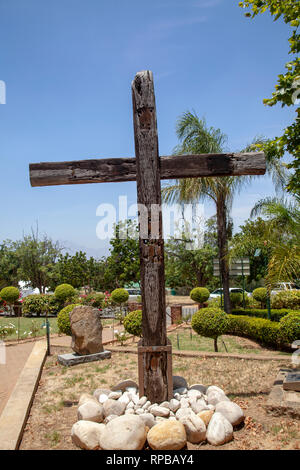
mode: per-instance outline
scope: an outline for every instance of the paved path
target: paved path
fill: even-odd
[[[29,343],[18,344],[11,346],[5,347],[6,355],[6,364],[0,364],[0,416],[6,404],[24,366],[36,342],[27,342]]]

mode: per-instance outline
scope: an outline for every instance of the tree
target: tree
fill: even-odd
[[[286,24],[290,25],[293,29],[292,35],[289,39],[290,48],[289,53],[294,56],[292,60],[286,63],[285,68],[287,69],[286,73],[279,75],[277,84],[271,98],[263,100],[265,105],[273,106],[281,102],[281,106],[294,106],[300,94],[300,60],[298,56],[300,49],[300,35],[298,31],[298,27],[300,23],[300,4],[299,0],[248,0],[239,2],[239,6],[245,9],[251,9],[244,14],[252,18],[267,11],[271,14],[275,21],[282,17]],[[265,143],[265,145],[259,145],[267,152],[274,155],[283,156],[285,152],[289,152],[294,158],[292,162],[287,166],[294,171],[289,180],[288,187],[289,191],[300,197],[300,107],[297,107],[295,121],[285,129],[282,135]]]
[[[227,313],[231,312],[229,289],[228,243],[228,213],[232,204],[233,194],[240,189],[242,185],[246,181],[245,177],[204,177],[202,178],[176,180],[175,184],[163,187],[162,192],[164,201],[168,203],[175,202],[187,202],[204,199],[210,199],[215,203],[216,207],[218,252],[220,269],[222,280],[224,295],[224,308]],[[182,114],[177,122],[176,131],[180,143],[175,150],[175,154],[204,153],[220,153],[224,148],[226,137],[220,130],[212,127],[207,127],[205,120],[198,117],[196,113],[188,112]]]
[[[4,287],[10,285],[17,287],[18,283],[21,279],[18,272],[19,268],[19,260],[16,251],[17,243],[10,240],[5,240],[0,246],[0,287]]]
[[[70,284],[75,288],[80,288],[87,284],[89,278],[88,267],[88,261],[85,253],[81,252],[76,252],[74,256],[71,256],[68,252],[64,255],[60,254],[57,262],[55,266],[55,285],[61,284],[65,283]]]
[[[136,224],[130,220],[125,221],[127,222],[121,222],[115,226],[115,237],[110,240],[111,247],[109,256],[106,261],[104,276],[103,282],[107,290],[111,290],[117,287],[123,287],[131,282],[135,283],[140,281],[139,244],[138,246],[137,228]],[[124,233],[128,236],[124,239]]]
[[[267,198],[258,202],[252,210],[251,215],[254,216],[262,214],[267,220],[265,235],[265,244],[270,251],[268,266],[267,282],[269,291],[272,285],[279,281],[286,280],[290,281],[300,278],[300,246],[299,242],[300,224],[300,214],[299,205],[297,199],[288,201],[283,198]]]
[[[50,286],[52,282],[54,274],[54,267],[58,257],[62,250],[62,248],[58,242],[54,242],[46,235],[40,237],[37,229],[35,233],[32,229],[32,235],[24,235],[23,240],[16,243],[16,254],[18,258],[19,265],[18,274],[19,278],[29,283],[32,288],[38,288],[41,293],[45,293],[46,288]]]

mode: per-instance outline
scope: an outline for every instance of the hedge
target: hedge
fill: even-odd
[[[261,318],[255,318],[244,315],[240,316],[236,315],[228,315],[229,323],[226,334],[244,337],[251,339],[268,346],[278,347],[282,343],[280,335],[280,323],[272,321]]]
[[[232,312],[233,315],[245,315],[251,317],[261,318],[268,319],[268,310],[266,309],[245,309],[238,308],[240,309],[233,309]],[[297,311],[289,309],[271,309],[271,320],[277,322],[279,322],[281,318],[290,313],[300,313],[300,311]]]

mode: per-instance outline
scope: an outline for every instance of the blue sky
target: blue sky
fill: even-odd
[[[271,96],[278,74],[283,72],[288,56],[290,29],[281,21],[274,23],[268,13],[253,20],[245,18],[237,0],[153,0],[149,3],[143,0],[50,0],[0,0],[0,79],[6,83],[6,105],[0,105],[1,223],[0,239],[18,239],[38,222],[40,230],[74,250],[80,248],[92,255],[104,255],[108,246],[96,238],[96,226],[100,219],[96,215],[96,207],[102,203],[117,204],[119,195],[127,195],[129,204],[136,202],[136,183],[112,183],[88,185],[30,188],[27,165],[31,162],[134,156],[131,92],[131,82],[137,70],[153,70],[156,94],[160,155],[169,155],[177,142],[175,127],[176,119],[184,111],[193,109],[201,116],[205,116],[208,124],[219,128],[228,135],[228,150],[239,151],[258,134],[272,137],[279,134],[294,119],[294,110],[263,106],[262,99]],[[249,216],[250,209],[257,200],[274,193],[272,182],[266,177],[259,177],[234,201],[233,210],[235,229]],[[205,203],[205,215],[214,215],[214,206]]]

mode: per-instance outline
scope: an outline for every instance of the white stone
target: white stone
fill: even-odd
[[[208,404],[211,404],[215,406],[218,403],[222,401],[230,401],[228,397],[225,395],[223,391],[219,391],[215,390],[217,391],[211,391],[207,396],[207,400]]]
[[[145,410],[148,410],[149,406],[150,408],[151,402],[149,400],[141,407]]]
[[[198,417],[195,413],[192,412],[189,416],[183,417],[178,420],[184,425],[186,432],[188,441],[195,444],[198,444],[206,439],[206,428],[205,424],[202,419]]]
[[[126,414],[109,422],[106,426],[105,432],[102,433],[100,437],[100,446],[102,450],[141,450],[146,442],[147,434],[146,427],[142,419],[138,416]]]
[[[170,413],[170,410],[166,408],[159,406],[152,406],[151,408],[151,412],[154,416],[159,417],[168,417]]]
[[[100,395],[104,394],[108,396],[110,394],[111,390],[107,389],[99,388],[94,391],[93,396],[98,400],[99,400]]]
[[[126,387],[126,391],[128,391],[130,393],[137,394],[137,387]]]
[[[202,384],[194,384],[189,387],[189,390],[197,390],[201,392],[203,394],[205,394],[207,389],[207,387]]]
[[[219,387],[217,386],[209,386],[206,391],[206,395],[208,395],[212,392],[220,392],[224,394],[226,393]]]
[[[124,392],[122,396],[117,400],[122,403],[125,403],[126,407],[127,405],[131,400],[130,396],[129,398],[129,394],[128,392]]]
[[[86,450],[95,450],[100,448],[100,437],[104,430],[105,432],[105,425],[89,421],[81,420],[77,422],[72,426],[71,435],[72,441],[76,446]]]
[[[170,410],[175,413],[179,408],[180,406],[180,401],[174,398],[170,400],[169,405]]]
[[[216,412],[220,412],[232,425],[232,426],[236,426],[239,424],[244,420],[245,416],[243,410],[236,403],[229,401],[222,401],[216,404]]]
[[[190,390],[188,390],[187,394],[189,398],[193,398],[197,399],[202,397],[203,394],[199,391],[194,389]]]
[[[84,393],[80,396],[78,406],[80,406],[85,403],[89,401],[93,401],[97,403],[98,405],[98,399],[93,396],[87,393]]]
[[[141,418],[145,425],[146,426],[150,429],[155,425],[155,420],[154,416],[150,413],[144,413],[139,415],[140,418],[140,420]]]
[[[134,405],[132,401],[131,401],[126,405],[126,409],[131,409],[129,408],[133,409],[135,405]]]
[[[174,393],[174,399],[175,399],[180,402],[181,397],[182,398],[180,394],[178,393]]]
[[[156,416],[155,419],[156,423],[158,423],[164,421],[168,421],[168,418],[159,416]]]
[[[103,421],[104,417],[104,413],[103,406],[99,403],[97,403],[92,401],[88,401],[78,407],[77,413],[78,417],[78,420],[85,420],[100,423]]]
[[[112,420],[118,417],[118,415],[112,415],[114,414],[107,416],[104,421],[105,425],[106,424]]]
[[[134,415],[135,414],[135,410],[131,408],[130,409],[126,409],[125,412],[125,414],[130,414]]]
[[[122,395],[122,391],[112,391],[108,396],[109,399],[113,399],[115,400],[119,399]]]
[[[195,414],[196,414],[205,409],[207,409],[207,405],[205,401],[202,399],[195,400],[197,399],[191,401],[191,407]]]
[[[131,393],[130,392],[130,397],[132,401],[134,404],[134,405],[138,405],[139,399],[138,395]]]
[[[140,398],[137,403],[140,407],[143,407],[147,402],[147,398],[148,397],[144,396]]]
[[[139,415],[144,414],[144,410],[141,408],[137,408],[135,411],[136,414]]]
[[[117,400],[116,400],[109,399],[104,402],[103,407],[105,417],[106,417],[110,415],[115,415],[119,416],[123,414],[125,411],[126,406],[124,402],[121,402]]]
[[[216,446],[224,444],[232,439],[233,435],[233,428],[230,422],[219,412],[215,412],[212,417],[208,425],[206,435],[207,441],[211,444]]]
[[[190,416],[190,415],[192,412],[191,408],[179,408],[176,413],[175,415],[177,419],[180,419],[182,417]]]
[[[168,401],[165,401],[161,403],[160,406],[170,409],[170,406]]]
[[[102,393],[101,395],[100,393],[99,400],[100,404],[102,404],[108,399],[108,395]]]
[[[180,401],[180,407],[183,408],[188,408],[190,405],[189,401],[186,398],[182,397]]]

